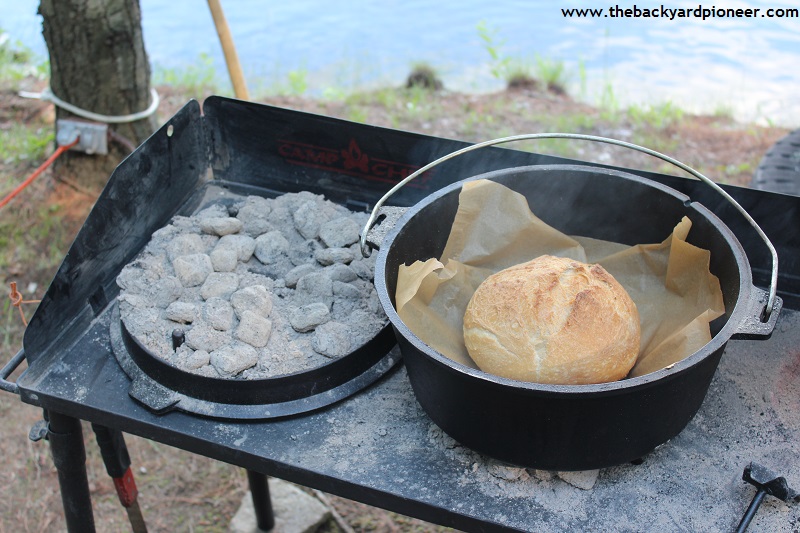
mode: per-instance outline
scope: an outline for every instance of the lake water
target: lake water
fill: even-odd
[[[504,83],[492,76],[492,61],[477,28],[482,23],[491,30],[493,43],[502,57],[533,64],[537,56],[564,62],[572,94],[594,102],[611,86],[618,104],[672,102],[692,111],[733,112],[740,120],[768,122],[794,127],[800,126],[800,18],[655,19],[651,18],[564,18],[561,7],[609,7],[616,4],[575,1],[568,5],[537,0],[442,0],[434,1],[300,0],[284,1],[229,0],[222,3],[250,89],[285,87],[290,72],[304,74],[311,95],[323,96],[332,88],[337,91],[382,85],[401,85],[415,62],[427,62],[440,71],[446,88],[468,92],[500,90]],[[181,68],[200,62],[201,53],[210,57],[220,77],[226,74],[220,46],[206,2],[199,0],[141,0],[145,43],[151,62],[158,67]],[[44,57],[47,52],[42,39],[37,0],[0,0],[0,26]],[[797,2],[730,0],[708,4],[720,8],[777,8],[798,8]],[[674,0],[668,8],[697,8],[699,1]],[[618,6],[632,9],[633,3]]]

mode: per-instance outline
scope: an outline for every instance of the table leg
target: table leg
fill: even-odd
[[[134,533],[147,533],[147,527],[138,500],[138,491],[131,468],[131,461],[123,435],[121,431],[96,424],[92,424],[92,428],[95,433],[97,442],[108,474],[112,479],[120,501],[127,513]]]
[[[253,501],[257,525],[260,530],[267,531],[273,529],[275,523],[273,510],[268,485],[267,476],[263,474],[249,470],[247,470],[248,480]]]
[[[86,457],[80,420],[48,410],[48,437],[54,464],[57,469],[60,489],[68,533],[95,533],[95,525],[86,469]]]

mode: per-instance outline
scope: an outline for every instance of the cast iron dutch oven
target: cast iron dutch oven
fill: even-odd
[[[456,441],[483,454],[514,465],[551,470],[580,470],[601,468],[636,460],[679,433],[699,410],[728,339],[738,336],[768,336],[774,327],[782,302],[775,295],[778,259],[771,243],[750,216],[723,190],[686,165],[651,150],[612,139],[574,134],[530,134],[504,138],[474,145],[432,162],[410,176],[407,181],[445,160],[470,150],[513,140],[547,138],[576,138],[625,146],[669,161],[708,183],[733,203],[763,237],[773,256],[772,285],[768,293],[754,286],[748,259],[733,233],[709,210],[667,186],[620,171],[577,165],[532,166],[495,171],[458,182],[434,193],[405,211],[379,244],[374,283],[395,332],[416,399],[434,422]],[[629,244],[661,242],[683,216],[689,216],[693,223],[688,242],[711,251],[711,272],[719,278],[727,313],[712,323],[712,340],[696,353],[666,369],[617,382],[589,385],[549,385],[523,382],[494,376],[455,362],[429,347],[404,325],[394,308],[398,266],[441,256],[458,206],[458,195],[464,182],[477,179],[491,179],[524,195],[536,216],[568,235],[578,235]],[[373,224],[381,205],[404,181],[379,201],[362,235],[362,251],[367,255],[366,234]]]

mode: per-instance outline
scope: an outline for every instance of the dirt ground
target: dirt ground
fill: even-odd
[[[273,98],[265,103],[438,136],[475,141],[516,133],[567,131],[614,137],[650,146],[699,169],[717,181],[747,186],[761,157],[772,144],[787,133],[786,129],[738,124],[726,117],[696,116],[631,118],[581,104],[566,96],[532,90],[505,91],[486,95],[469,95],[446,92],[428,93],[424,97],[400,90],[336,102],[289,97]],[[140,492],[140,502],[151,532],[225,531],[247,487],[244,470],[142,439],[126,436]],[[75,183],[48,170],[0,213],[0,251],[6,258],[0,279],[6,293],[10,281],[17,282],[26,299],[41,298],[100,190]],[[0,470],[0,532],[55,532],[65,530],[56,475],[46,442],[32,442],[26,437],[31,426],[43,417],[38,409],[22,404],[16,396],[0,392],[0,414],[3,420],[0,444],[6,466]],[[89,426],[84,426],[90,483],[98,531],[130,531],[126,515],[118,503],[112,483],[105,472]],[[437,531],[442,528],[332,496],[332,505],[354,531]],[[32,130],[52,130],[54,113],[50,104],[19,98],[12,90],[0,90],[0,131],[21,123]],[[555,143],[541,147],[527,144],[526,149],[560,154],[628,167],[668,170],[657,160],[603,145],[566,146]],[[24,327],[19,313],[4,299],[0,328],[0,363],[5,363],[20,347]],[[35,168],[41,161],[0,160],[0,194],[5,194]],[[162,87],[161,119],[170,117],[188,98],[181,92]],[[337,531],[342,528],[331,522],[322,527],[324,531]],[[34,312],[35,304],[22,305],[28,318]]]

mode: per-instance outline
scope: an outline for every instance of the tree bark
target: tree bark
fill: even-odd
[[[39,13],[43,18],[43,34],[49,51],[51,75],[50,82],[52,92],[59,98],[82,109],[110,116],[125,115],[146,110],[151,103],[150,86],[150,67],[143,40],[139,0],[40,0]],[[84,185],[92,187],[104,184],[112,171],[130,151],[130,144],[137,146],[154,132],[156,124],[155,115],[132,123],[109,124],[109,130],[115,133],[116,142],[109,141],[109,155],[87,155],[73,151],[68,152],[59,159],[57,171]],[[77,118],[67,111],[57,107],[56,118]]]

